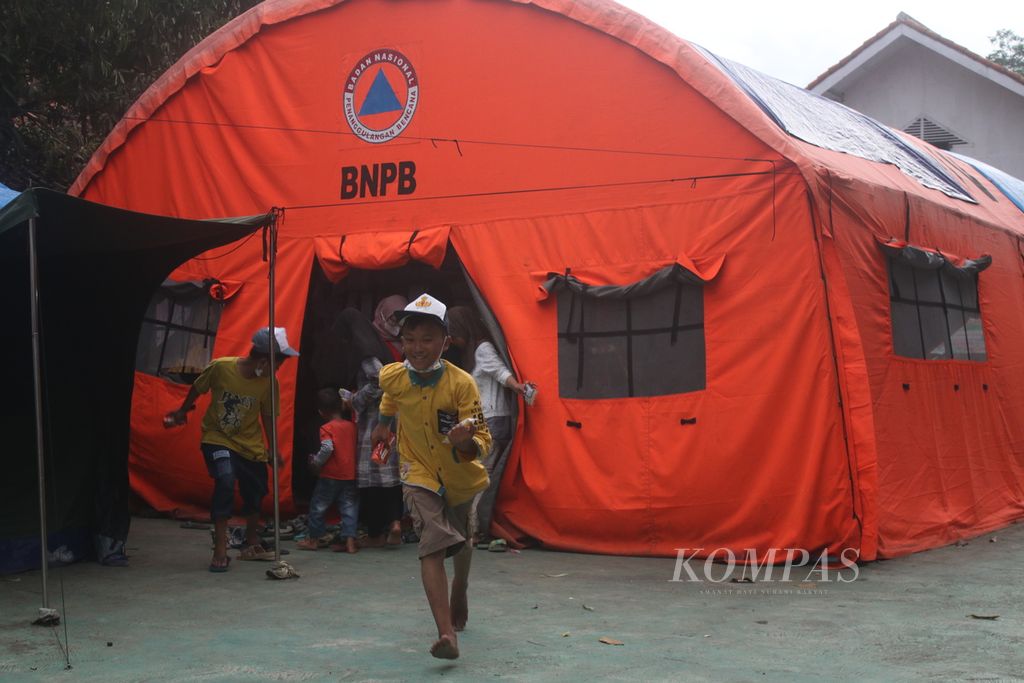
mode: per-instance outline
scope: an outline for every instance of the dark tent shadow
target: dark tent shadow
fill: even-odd
[[[204,252],[237,240],[271,223],[273,214],[215,221],[189,220],[143,214],[97,204],[48,190],[35,189],[26,191],[0,211],[0,274],[3,296],[0,353],[4,363],[4,407],[0,412],[2,475],[0,487],[0,574],[40,567],[39,517],[29,243],[30,225],[34,224],[36,239],[46,495],[50,551],[63,546],[65,560],[94,556],[94,542],[124,542],[129,526],[128,442],[135,353],[142,319],[152,294],[176,266]]]

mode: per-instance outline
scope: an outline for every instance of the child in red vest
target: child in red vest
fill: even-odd
[[[308,519],[308,537],[296,543],[299,549],[313,551],[318,550],[320,539],[325,533],[325,513],[333,503],[337,502],[341,521],[339,541],[331,546],[333,551],[354,553],[358,551],[356,536],[359,507],[359,492],[356,480],[356,458],[357,428],[351,417],[351,406],[340,398],[333,389],[324,389],[317,393],[318,412],[325,421],[320,430],[321,446],[319,452],[310,456],[310,467],[319,478],[310,501]]]

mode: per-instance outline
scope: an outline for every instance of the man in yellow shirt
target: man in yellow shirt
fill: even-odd
[[[268,327],[254,333],[249,356],[215,358],[194,382],[180,408],[165,417],[166,427],[184,424],[199,395],[212,391],[212,400],[203,418],[201,448],[210,476],[215,481],[210,514],[215,526],[215,548],[209,568],[211,572],[226,572],[230,561],[227,555],[227,525],[232,513],[236,481],[243,501],[242,513],[246,518],[246,542],[249,547],[243,552],[242,559],[259,557],[265,554],[258,531],[259,512],[267,489],[269,456],[265,445],[264,430],[269,431],[271,416],[271,382],[276,371],[288,357],[299,355],[289,346],[285,329],[276,326],[272,336]],[[270,368],[271,343],[275,344],[276,368]]]
[[[492,443],[482,411],[478,388],[469,374],[440,358],[449,345],[445,304],[425,293],[394,315],[401,326],[401,335],[406,362],[386,365],[379,373],[381,390],[380,420],[372,436],[374,445],[388,441],[397,415],[400,468],[404,498],[420,537],[419,550],[422,583],[439,633],[429,652],[437,658],[454,659],[459,656],[456,632],[464,629],[468,616],[467,588],[472,552],[468,522],[473,496],[488,487],[488,474],[480,459],[488,453]],[[454,569],[450,602],[444,559],[454,556]]]

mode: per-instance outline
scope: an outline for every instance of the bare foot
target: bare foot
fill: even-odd
[[[356,539],[352,537],[348,537],[346,540],[346,552],[351,554],[355,554],[359,551],[359,547]]]
[[[468,604],[467,589],[466,585],[453,580],[451,588],[450,611],[452,624],[455,631],[460,632],[464,630],[468,619]]]
[[[397,546],[402,544],[401,526],[399,522],[394,522],[390,528],[385,541],[387,546]]]
[[[430,648],[430,652],[433,657],[443,659],[457,659],[459,656],[459,652],[456,639],[454,635],[443,635],[438,638]]]

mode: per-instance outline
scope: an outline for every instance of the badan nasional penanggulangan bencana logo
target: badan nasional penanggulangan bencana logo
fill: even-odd
[[[415,69],[405,54],[393,49],[380,49],[369,52],[357,62],[344,83],[343,108],[346,121],[355,135],[368,143],[382,143],[399,136],[411,122],[419,101],[419,83]]]

